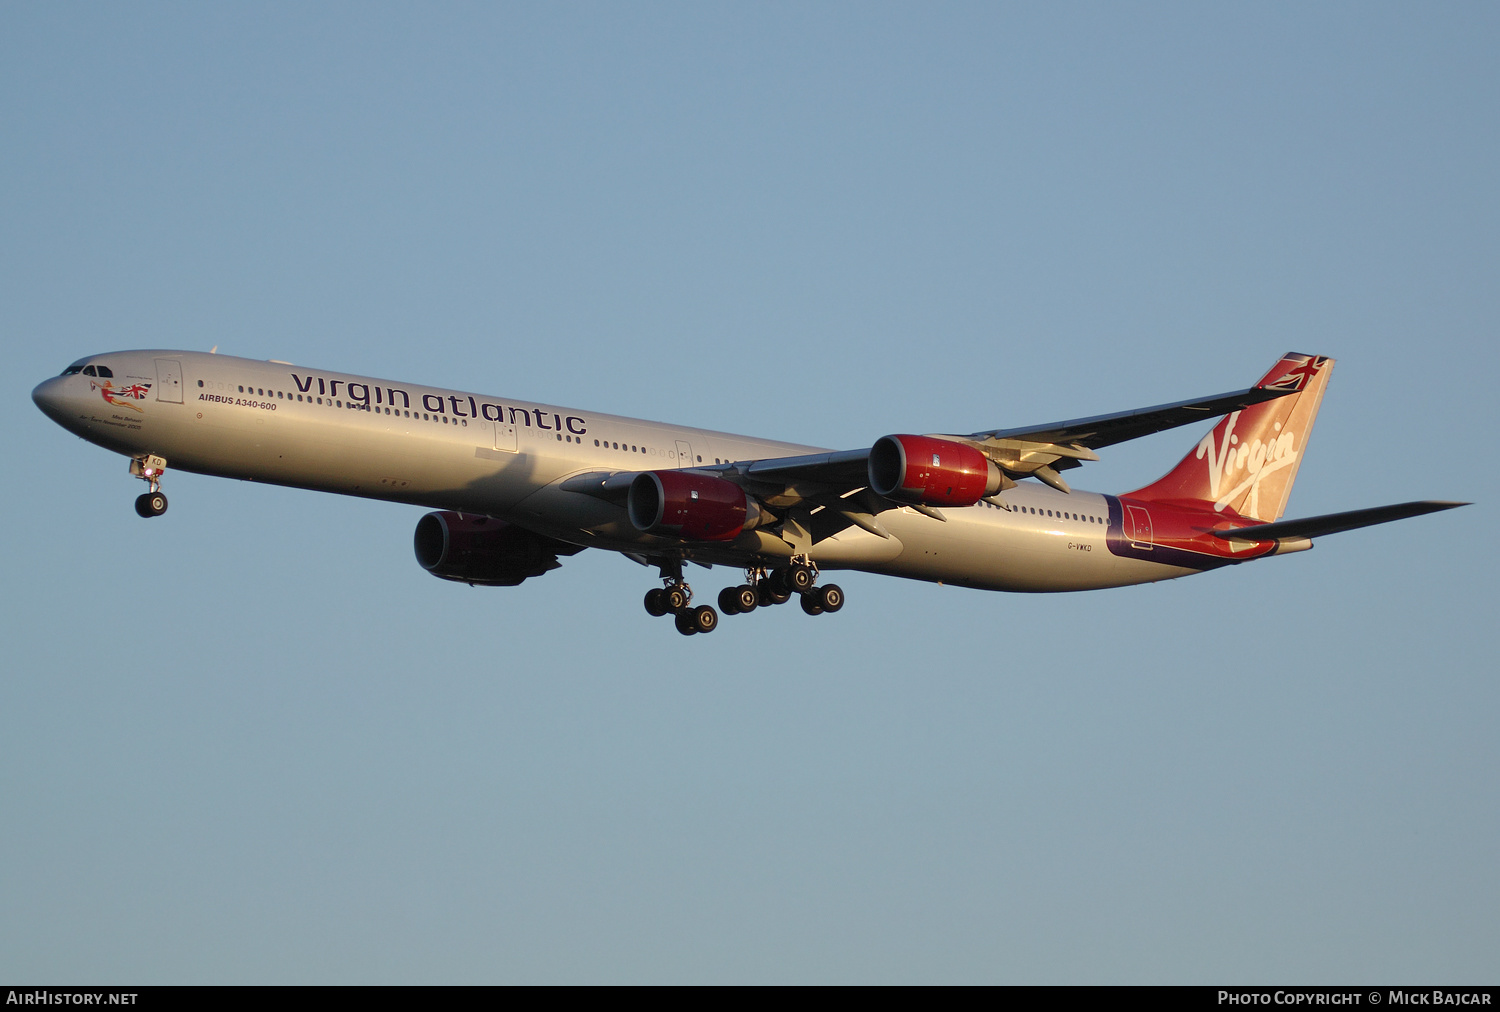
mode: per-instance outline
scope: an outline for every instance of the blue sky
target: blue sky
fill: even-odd
[[[52,982],[1455,982],[1493,981],[1500,966],[1495,646],[1494,425],[1500,16],[1488,5],[533,5],[152,6],[9,5],[0,18],[0,334],[13,375],[2,416],[18,472],[3,524],[5,675],[0,684],[0,978]],[[168,516],[141,522],[125,462],[58,430],[29,403],[29,388],[83,354],[117,348],[210,348],[842,448],[900,431],[970,431],[1116,410],[1246,386],[1288,349],[1340,359],[1288,513],[1294,517],[1417,498],[1474,499],[1468,509],[1320,540],[1316,551],[1159,585],[1080,595],[997,595],[849,574],[843,612],[814,619],[780,608],[687,640],[639,607],[650,572],[592,551],[517,589],[473,589],[431,579],[410,556],[417,509],[172,473]],[[1202,434],[1184,429],[1111,449],[1074,484],[1114,492],[1156,478]],[[734,577],[699,571],[700,594]]]

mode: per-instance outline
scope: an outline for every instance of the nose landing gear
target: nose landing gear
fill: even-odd
[[[159,516],[165,513],[168,507],[168,500],[160,490],[161,477],[167,466],[165,459],[155,455],[147,455],[140,457],[132,458],[130,462],[130,474],[148,482],[150,491],[139,496],[134,503],[136,511],[143,519]]]

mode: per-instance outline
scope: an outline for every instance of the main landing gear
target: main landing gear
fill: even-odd
[[[772,571],[767,579],[773,586],[779,585],[787,595],[798,594],[802,610],[809,615],[838,612],[844,605],[844,595],[838,584],[816,585],[818,573],[816,566],[804,557],[793,558],[791,565]]]
[[[808,615],[838,612],[844,605],[844,594],[837,584],[816,585],[817,569],[809,560],[800,557],[787,566],[770,570],[757,566],[747,569],[747,583],[721,590],[717,599],[719,610],[726,615],[746,614],[760,607],[787,603],[795,593],[799,598],[802,609]],[[681,560],[671,560],[660,564],[664,586],[647,591],[644,602],[647,612],[654,616],[674,615],[676,628],[684,635],[712,632],[718,626],[719,612],[707,605],[691,607],[692,591],[683,578]]]
[[[644,603],[648,613],[656,617],[673,614],[676,629],[684,635],[712,632],[718,627],[719,615],[711,606],[691,607],[692,590],[683,578],[681,560],[668,560],[659,564],[664,584],[663,588],[654,588],[646,593]]]
[[[130,474],[148,482],[150,491],[139,496],[135,502],[135,511],[143,518],[157,517],[165,513],[168,507],[168,500],[160,490],[161,477],[167,467],[165,459],[155,455],[147,455],[142,457],[132,458],[130,462]]]
[[[817,568],[809,561],[797,558],[791,565],[770,570],[758,566],[747,570],[747,583],[737,587],[725,588],[718,596],[719,607],[727,615],[746,614],[761,606],[784,604],[795,594],[799,597],[802,608],[809,615],[838,611],[844,604],[844,594],[837,584],[816,586]]]

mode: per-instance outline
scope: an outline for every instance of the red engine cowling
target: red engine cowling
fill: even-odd
[[[1002,475],[996,465],[977,449],[951,440],[912,435],[887,435],[875,442],[868,459],[868,473],[871,489],[892,500],[938,506],[971,506],[985,496],[997,493],[1002,488]]]
[[[646,471],[636,476],[629,489],[627,504],[631,523],[641,532],[708,541],[730,541],[743,531],[759,525],[765,517],[759,505],[734,483],[713,476],[683,471]]]
[[[418,521],[414,536],[414,548],[418,562],[432,574],[441,578],[478,585],[515,586],[527,578],[541,575],[559,566],[557,555],[573,555],[583,549],[492,518],[441,511],[427,514]]]

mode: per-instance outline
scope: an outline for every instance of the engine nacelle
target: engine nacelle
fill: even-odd
[[[767,516],[758,503],[732,482],[709,475],[676,470],[644,472],[636,476],[629,489],[627,505],[632,524],[641,532],[708,541],[730,541],[743,531],[758,526]]]
[[[972,506],[984,497],[1000,492],[1004,479],[998,467],[980,451],[968,445],[934,437],[911,435],[886,435],[875,442],[868,459],[868,475],[871,488],[880,495],[896,501],[936,506]]]
[[[492,518],[441,511],[427,514],[418,521],[414,536],[414,548],[418,563],[439,578],[478,585],[515,586],[527,578],[541,575],[559,566],[557,555],[573,555],[583,549]]]

